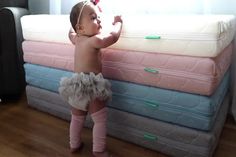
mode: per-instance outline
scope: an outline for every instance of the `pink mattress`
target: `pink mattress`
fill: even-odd
[[[197,94],[206,95],[211,95],[221,80],[230,65],[232,50],[232,44],[231,44],[223,50],[216,58],[206,58],[185,56],[171,55],[155,53],[150,53],[110,49],[104,49],[102,54],[103,64],[103,73],[106,78],[132,82],[147,85]],[[73,70],[73,54],[74,56],[73,45],[67,44],[31,41],[23,41],[24,58],[25,62],[36,64],[63,69],[71,71]]]

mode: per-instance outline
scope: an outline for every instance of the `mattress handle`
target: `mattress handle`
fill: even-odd
[[[153,107],[157,107],[160,106],[156,103],[148,101],[145,101],[144,103],[149,106]]]
[[[148,140],[158,140],[157,136],[149,133],[144,133],[143,137]]]
[[[146,68],[145,66],[144,71],[149,72],[155,74],[159,73],[158,69],[151,68],[147,67]]]
[[[146,38],[144,39],[161,39],[161,37],[157,35],[149,35],[144,37]]]

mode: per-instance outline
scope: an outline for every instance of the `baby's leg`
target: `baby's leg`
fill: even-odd
[[[83,146],[83,143],[81,141],[81,132],[84,125],[84,121],[86,116],[86,112],[78,110],[74,108],[72,108],[71,114],[70,131],[70,148],[72,153],[79,151]]]
[[[91,103],[90,108],[89,110],[91,114],[92,120],[94,121],[93,132],[93,155],[96,157],[108,157],[108,153],[106,151],[106,131],[107,113],[107,109],[104,102],[97,100],[92,104]]]

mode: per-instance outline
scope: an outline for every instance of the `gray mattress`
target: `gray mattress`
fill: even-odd
[[[219,114],[216,119],[216,122],[211,131],[209,132],[192,129],[156,120],[111,108],[109,108],[108,125],[108,134],[113,136],[139,145],[144,147],[164,153],[172,156],[181,157],[207,157],[212,155],[217,145],[218,141],[225,119],[227,113],[228,105],[228,96],[226,98],[221,106]],[[26,92],[29,106],[48,113],[66,120],[70,120],[70,115],[69,106],[58,94],[53,92],[28,85],[26,88]],[[87,127],[92,127],[92,122],[89,115],[86,122]]]

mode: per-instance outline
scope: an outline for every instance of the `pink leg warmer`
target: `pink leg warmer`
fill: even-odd
[[[80,147],[81,141],[81,132],[84,124],[85,118],[85,116],[79,116],[71,114],[70,130],[70,147],[72,148],[76,148]]]
[[[106,109],[105,107],[100,110],[92,114],[91,115],[93,122],[94,120],[93,133],[93,152],[101,152],[105,151],[106,145],[106,129],[107,113],[107,107]]]

